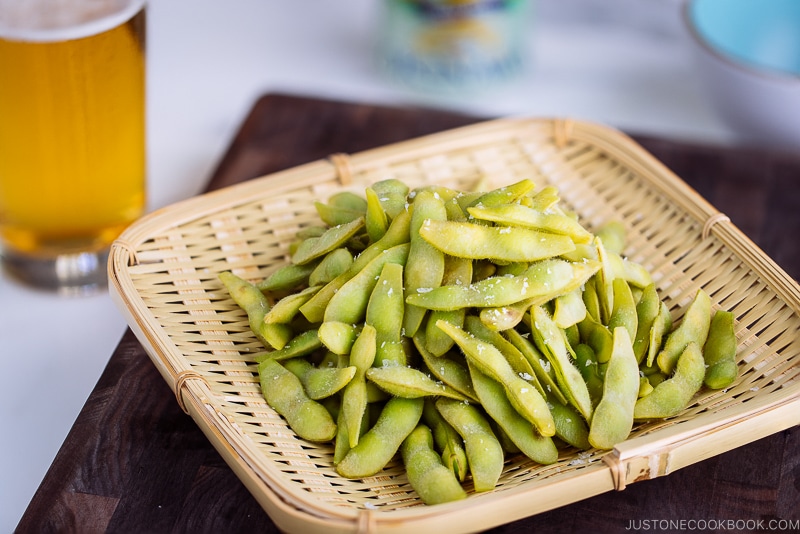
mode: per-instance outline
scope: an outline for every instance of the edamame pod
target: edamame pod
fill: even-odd
[[[365,321],[376,329],[377,334],[376,343],[377,344],[375,365],[385,365],[391,362],[402,366],[406,365],[405,353],[400,345],[401,341],[404,310],[405,306],[403,290],[403,265],[396,263],[388,263],[383,266],[381,273],[368,301]]]
[[[650,334],[659,312],[661,303],[656,290],[655,284],[652,283],[644,288],[641,298],[636,304],[637,320],[637,329],[633,343],[634,353],[639,363],[643,362],[647,353],[651,336]]]
[[[326,255],[320,261],[308,277],[308,286],[321,286],[329,282],[348,270],[354,261],[352,253],[346,248],[337,248]]]
[[[350,366],[342,368],[336,367],[316,367],[303,358],[294,358],[284,361],[283,366],[299,378],[308,396],[313,400],[321,400],[337,393],[347,385],[356,373],[356,367]]]
[[[632,430],[634,415],[634,407],[637,401],[639,390],[639,369],[632,347],[631,339],[626,328],[618,325],[613,331],[613,350],[605,373],[602,397],[595,410],[591,421],[588,439],[592,446],[601,449],[610,449],[627,438]]]
[[[445,420],[457,431],[464,441],[470,472],[472,476],[475,492],[491,491],[496,485],[502,472],[504,461],[504,451],[499,441],[493,432],[488,421],[481,411],[474,405],[450,399],[442,398],[436,401],[436,407]]]
[[[440,356],[435,356],[427,350],[427,345],[424,333],[420,331],[414,336],[413,340],[414,344],[422,358],[426,368],[430,371],[433,376],[470,399],[477,401],[477,397],[472,385],[468,370],[464,364],[455,361],[451,359],[446,355]]]
[[[355,276],[369,263],[388,249],[408,242],[409,238],[410,212],[403,211],[393,220],[386,233],[378,242],[374,243],[358,255],[349,269],[324,286],[307,302],[300,309],[301,313],[312,323],[318,323],[323,321],[327,305],[342,286]]]
[[[363,228],[364,224],[364,218],[360,217],[350,222],[332,227],[319,237],[315,237],[309,238],[303,241],[293,255],[292,260],[293,264],[301,265],[323,256],[334,250],[343,246],[346,242]]]
[[[659,305],[659,311],[654,321],[650,331],[646,362],[647,368],[655,365],[657,356],[661,349],[664,337],[669,333],[672,327],[672,318],[669,309],[662,300]]]
[[[612,312],[609,318],[608,328],[612,333],[616,327],[621,326],[627,329],[630,340],[635,339],[638,327],[638,319],[636,305],[628,283],[623,278],[616,278],[612,281],[613,295],[613,307]]]
[[[385,391],[395,396],[407,398],[414,398],[430,396],[438,396],[452,398],[458,400],[469,400],[465,396],[443,383],[435,381],[421,371],[410,367],[392,365],[384,367],[374,367],[366,370],[366,378]]]
[[[366,188],[365,193],[367,203],[365,224],[368,236],[372,242],[378,241],[385,233],[388,228],[389,220],[377,194],[372,188]]]
[[[404,440],[416,427],[421,417],[424,403],[423,398],[409,399],[398,397],[392,397],[386,403],[373,427],[360,438],[357,445],[349,450],[345,456],[336,467],[337,472],[341,475],[348,478],[361,478],[374,475],[381,471],[398,451]]]
[[[430,191],[420,191],[414,199],[414,209],[412,214],[410,230],[410,247],[404,271],[404,279],[405,295],[413,294],[420,288],[428,289],[440,286],[444,275],[445,261],[443,253],[422,238],[421,229],[425,226],[435,221],[439,222],[446,221],[447,213],[443,201],[437,193]],[[413,337],[421,325],[427,310],[411,303],[406,300],[403,322],[403,328],[407,336]]]
[[[567,236],[516,227],[489,226],[467,222],[430,220],[420,228],[419,232],[423,239],[444,253],[459,257],[473,259],[489,259],[502,262],[532,262],[558,256],[576,249],[574,242]]]
[[[540,305],[531,309],[534,339],[542,352],[552,365],[555,372],[556,380],[560,390],[582,415],[586,421],[591,421],[592,415],[592,403],[587,387],[580,373],[571,360],[563,333],[555,324],[547,312]]]
[[[451,336],[467,357],[477,368],[502,384],[506,392],[508,399],[517,411],[526,419],[534,425],[542,436],[552,436],[555,432],[554,422],[545,400],[534,386],[516,374],[498,349],[489,343],[485,342],[457,327],[440,320],[436,325]]]
[[[280,349],[291,339],[293,332],[289,325],[265,324],[264,318],[270,309],[267,299],[261,291],[254,285],[229,271],[221,272],[218,276],[236,304],[246,312],[250,328],[256,337],[266,348],[270,347]]]
[[[368,325],[364,325],[363,329],[354,343],[350,355],[350,365],[355,366],[357,371],[345,388],[342,395],[342,409],[351,447],[355,447],[359,441],[359,430],[366,412],[368,400],[367,395],[366,373],[374,361],[376,346],[376,333],[374,328]]]
[[[732,312],[721,310],[717,310],[712,318],[708,336],[703,349],[703,355],[707,367],[704,380],[705,385],[713,389],[723,389],[731,385],[737,377],[738,370],[736,360],[737,342],[734,329],[734,317]]]
[[[337,321],[354,324],[363,320],[365,315],[369,299],[384,265],[391,263],[403,264],[408,257],[409,247],[406,243],[391,248],[381,253],[354,276],[339,288],[337,292],[332,296],[325,309],[324,316],[324,321]]]
[[[462,481],[466,478],[469,469],[463,440],[453,427],[443,418],[436,407],[434,398],[425,398],[422,419],[432,432],[436,448],[440,451],[443,464],[448,467],[458,480]]]
[[[543,295],[549,295],[569,287],[575,273],[572,263],[554,259],[535,263],[520,276],[494,276],[466,286],[458,285],[441,286],[436,288],[421,288],[406,297],[406,302],[424,308],[436,310],[452,310],[471,307],[494,307],[510,305],[520,301]]]
[[[669,417],[675,415],[687,407],[694,395],[699,391],[702,386],[705,375],[705,365],[700,346],[692,340],[686,347],[677,362],[673,376],[656,385],[651,393],[637,401],[634,410],[634,419],[641,420]]]
[[[404,441],[401,447],[401,453],[409,482],[424,503],[429,505],[460,500],[466,498],[466,493],[452,471],[445,466],[433,447],[433,437],[430,429],[424,425],[418,425]]]
[[[535,431],[533,425],[516,411],[506,396],[502,385],[482,372],[474,365],[470,363],[469,367],[474,387],[483,408],[487,413],[507,435],[512,442],[529,458],[541,464],[547,464],[554,463],[558,457],[558,452],[552,438],[543,436]]]
[[[663,373],[670,375],[673,371],[677,361],[689,343],[694,342],[701,348],[705,343],[709,332],[711,317],[711,305],[710,296],[700,288],[686,310],[680,323],[675,330],[668,334],[663,348],[657,357],[656,361]]]
[[[513,226],[539,230],[556,234],[567,235],[576,243],[589,243],[593,236],[577,220],[558,213],[546,213],[518,204],[510,203],[494,206],[479,206],[469,207],[467,212],[475,218],[492,222],[501,226]]]
[[[292,430],[300,437],[307,440],[316,442],[329,441],[335,436],[337,428],[330,414],[323,405],[307,396],[299,379],[275,360],[268,359],[259,364],[258,368],[259,378],[263,395],[268,404],[278,413],[285,418]]]

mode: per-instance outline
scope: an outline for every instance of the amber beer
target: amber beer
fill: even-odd
[[[144,212],[145,198],[145,0],[113,0],[88,2],[76,0],[66,9],[64,0],[0,0],[0,250],[5,270],[35,284],[54,286],[94,283],[105,274],[104,252],[123,229]],[[90,6],[92,13],[80,13]]]

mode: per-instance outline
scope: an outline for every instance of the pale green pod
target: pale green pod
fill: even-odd
[[[362,478],[374,475],[381,471],[392,459],[398,451],[406,438],[416,427],[421,418],[424,402],[422,398],[408,399],[397,397],[393,397],[387,401],[376,422],[369,430],[358,439],[358,444],[350,449],[336,467],[337,472],[341,475],[348,478]]]
[[[638,364],[633,351],[631,339],[626,328],[619,326],[614,329],[613,334],[614,347],[606,369],[602,397],[595,410],[591,421],[588,439],[591,445],[599,449],[610,449],[627,438],[632,430],[634,418],[634,407],[637,401],[640,385]]]
[[[433,448],[433,437],[430,429],[424,425],[418,425],[404,441],[401,447],[401,453],[409,482],[425,504],[431,505],[460,500],[466,498],[467,494],[452,471],[444,465],[441,458]]]

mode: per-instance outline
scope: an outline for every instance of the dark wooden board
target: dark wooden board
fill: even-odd
[[[129,329],[124,335],[19,524],[19,533],[66,532],[278,532],[277,528],[187,415],[181,411],[173,395]],[[800,431],[797,426],[660,478],[630,485],[623,491],[609,493],[493,529],[495,533],[652,530],[700,529],[717,524],[724,531],[748,531],[752,527],[769,528],[769,520],[790,520],[800,526]],[[478,121],[478,118],[429,109],[383,107],[271,93],[257,101],[209,183],[208,189],[215,189],[340,152],[353,152]],[[800,160],[791,155],[677,143],[661,139],[633,136],[724,213],[796,279],[800,273]]]

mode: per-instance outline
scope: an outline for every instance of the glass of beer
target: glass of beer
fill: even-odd
[[[145,207],[145,0],[0,0],[0,255],[4,272],[35,287],[54,289],[61,293],[83,293],[107,287],[106,266],[110,245],[127,225],[143,214]]]

